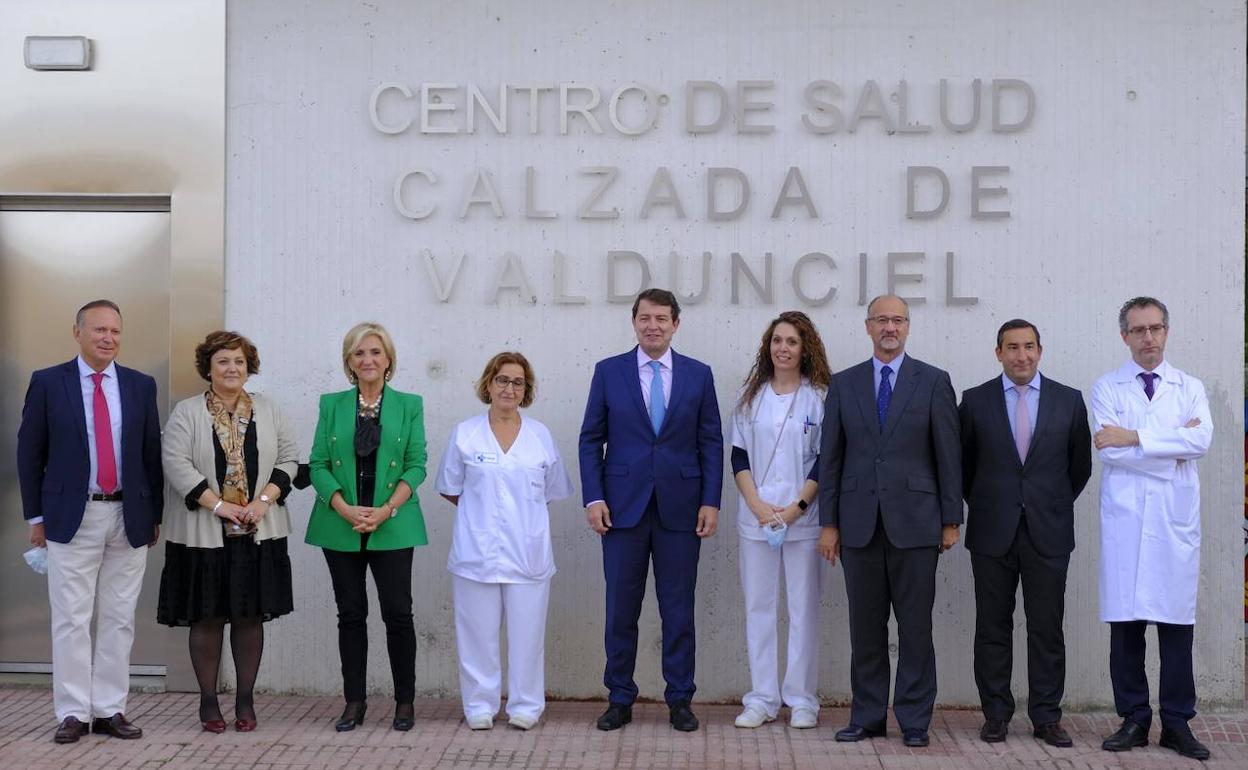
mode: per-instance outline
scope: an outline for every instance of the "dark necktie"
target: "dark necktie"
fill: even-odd
[[[879,390],[877,396],[877,414],[880,428],[883,429],[887,418],[887,414],[891,400],[893,389],[890,381],[890,377],[892,373],[892,368],[886,365],[880,369],[881,376]]]
[[[1154,381],[1158,378],[1158,374],[1146,372],[1141,372],[1138,376],[1143,379],[1144,385],[1144,390],[1147,397],[1151,402],[1154,395]]]

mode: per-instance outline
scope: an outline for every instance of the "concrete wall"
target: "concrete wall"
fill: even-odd
[[[1008,317],[1027,316],[1043,331],[1045,374],[1084,389],[1127,356],[1116,329],[1116,308],[1125,298],[1146,292],[1166,299],[1174,317],[1168,358],[1206,381],[1218,434],[1203,468],[1205,541],[1196,658],[1199,693],[1208,702],[1239,701],[1243,691],[1240,540],[1244,165],[1244,6],[1242,2],[891,3],[754,2],[507,3],[231,2],[228,7],[227,324],[254,336],[264,361],[254,386],[281,400],[309,445],[318,393],[345,387],[339,364],[339,341],[350,324],[371,317],[389,326],[399,343],[397,387],[424,394],[432,472],[452,424],[480,409],[470,386],[488,355],[520,348],[535,364],[540,394],[530,413],[549,424],[571,466],[591,364],[633,344],[626,305],[608,303],[607,252],[632,249],[648,259],[661,286],[677,262],[681,296],[698,292],[701,254],[712,253],[711,280],[702,301],[687,305],[675,346],[713,365],[725,418],[767,321],[783,308],[804,308],[817,320],[837,369],[868,356],[860,298],[886,291],[887,252],[926,252],[924,260],[894,267],[923,279],[900,290],[927,301],[914,306],[909,352],[949,370],[959,391],[1000,373],[992,352],[995,328]],[[557,563],[549,621],[547,687],[557,697],[601,697],[603,595],[599,546],[576,499],[551,508]],[[726,475],[724,525],[701,553],[698,608],[699,698],[732,700],[749,688],[735,537],[736,496]],[[280,690],[336,691],[339,687],[333,600],[321,554],[293,543],[297,613],[272,625],[261,683]],[[1077,507],[1078,531],[1067,596],[1068,702],[1109,704],[1107,628],[1097,621],[1098,485],[1095,478]],[[432,543],[417,552],[413,581],[419,639],[418,686],[424,694],[458,694],[450,587],[444,567],[454,511],[427,485],[420,490]],[[969,557],[961,547],[940,560],[935,620],[941,703],[976,703],[970,664],[974,611]],[[527,93],[513,91],[508,132],[501,135],[478,114],[476,133],[464,133],[465,84],[475,84],[496,104],[499,83],[591,83],[602,90],[598,135],[578,116],[561,135],[556,92],[541,95],[539,132],[530,135]],[[773,80],[775,86],[751,98],[776,105],[746,122],[775,124],[773,133],[742,133],[731,116],[718,131],[693,135],[685,127],[685,83],[716,80],[734,97],[737,80]],[[830,700],[847,700],[849,648],[842,575],[837,567],[825,581],[821,691]],[[652,88],[661,115],[651,131],[628,137],[609,127],[606,102],[617,87],[635,81]],[[739,219],[712,222],[704,209],[706,167],[739,168],[750,181],[753,197]],[[1035,92],[1033,120],[1023,131],[993,132],[989,99],[992,80],[1023,79]],[[944,215],[926,220],[906,217],[906,167],[940,166],[952,192]],[[819,78],[840,84],[841,130],[817,135],[802,125],[804,87]],[[638,672],[643,697],[661,697],[656,609],[645,607]],[[970,82],[983,80],[984,111],[976,129],[958,133],[942,127],[937,110],[940,79],[950,81],[954,121],[970,115]],[[434,113],[431,125],[461,125],[460,133],[421,133],[415,106],[421,83],[458,83],[438,96],[459,111]],[[579,167],[619,166],[601,207],[621,209],[618,219],[587,220],[576,213],[597,180]],[[934,126],[928,133],[908,133],[866,116],[852,133],[846,125],[870,79],[880,84],[864,105]],[[971,215],[971,166],[1009,166],[981,184],[1009,188],[982,208],[1011,212],[1007,219]],[[774,254],[775,285],[767,302],[743,279],[733,302],[731,252],[761,276],[765,251]],[[488,170],[501,198],[502,217],[480,204],[458,217],[476,168]],[[771,212],[790,166],[799,167],[818,216],[795,204]],[[640,214],[658,167],[667,167],[686,216],[659,204]],[[402,189],[409,209],[436,202],[434,214],[418,222],[401,216],[392,196],[396,177],[420,166],[438,180],[410,179]],[[416,115],[412,128],[389,136],[371,124],[372,89],[387,82],[408,85],[412,101],[390,89],[379,103],[383,127]],[[389,692],[382,628],[373,617],[370,685]],[[803,301],[789,279],[800,256],[823,252],[801,271],[804,295],[837,294],[820,307]],[[535,208],[553,210],[555,219],[525,216],[525,166],[536,168]],[[530,286],[495,292],[511,251]],[[1003,122],[1023,114],[1018,90],[1006,91]],[[464,265],[444,302],[438,292],[461,254]],[[615,288],[627,293],[638,277],[623,264]],[[931,207],[937,189],[921,184],[915,208]],[[1016,643],[1016,684],[1021,687],[1026,649]],[[293,506],[303,523],[312,497],[305,492]],[[639,115],[635,92],[624,100],[626,117]],[[953,286],[946,281],[949,251],[955,253]],[[555,251],[567,256],[561,284]]]

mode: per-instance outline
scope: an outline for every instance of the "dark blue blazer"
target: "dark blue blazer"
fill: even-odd
[[[584,504],[605,499],[610,511],[613,528],[630,528],[638,524],[652,495],[656,497],[661,525],[668,530],[695,531],[699,506],[720,506],[723,469],[723,435],[712,373],[707,365],[672,351],[672,390],[663,425],[656,437],[642,395],[637,364],[637,347],[628,352],[602,360],[595,366],[579,441],[580,471]]]
[[[69,543],[81,525],[88,493],[90,465],[85,416],[77,358],[67,363],[33,372],[26,396],[18,437],[17,464],[25,520],[43,516],[46,539],[60,543]],[[116,365],[122,412],[121,459],[125,529],[129,543],[135,548],[150,544],[163,514],[163,473],[161,464],[160,429],[155,380],[144,373]]]

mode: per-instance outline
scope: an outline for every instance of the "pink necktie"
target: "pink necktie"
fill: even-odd
[[[102,387],[103,373],[92,373],[92,378],[94,382],[93,411],[94,431],[97,455],[97,481],[103,493],[110,494],[117,489],[117,476],[110,415],[107,400]]]
[[[1015,389],[1018,395],[1015,414],[1015,439],[1020,461],[1025,461],[1031,436],[1031,419],[1025,395],[1028,391],[1029,385],[1016,385]]]

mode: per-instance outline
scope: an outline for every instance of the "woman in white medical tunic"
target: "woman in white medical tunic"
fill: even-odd
[[[746,609],[747,647],[752,687],[742,700],[744,708],[735,721],[736,727],[757,727],[776,718],[782,704],[790,708],[790,727],[815,728],[819,706],[817,691],[820,585],[823,567],[816,548],[820,532],[817,504],[817,459],[826,392],[831,376],[823,344],[811,320],[803,313],[789,310],[772,321],[767,328],[734,413],[731,462],[740,497],[738,507],[739,564]],[[785,578],[789,627],[786,673],[780,681],[777,648],[778,595],[781,571]]]
[[[569,477],[546,425],[519,413],[534,401],[535,381],[529,361],[519,353],[503,351],[489,360],[476,386],[477,395],[490,409],[458,424],[452,431],[437,477],[436,491],[458,507],[448,562],[452,576],[461,691],[465,718],[471,729],[490,729],[501,704],[500,624],[506,617],[508,646],[508,697],[506,710],[510,725],[527,730],[536,724],[544,709],[544,640],[550,581],[555,571],[550,535],[548,501],[567,498],[573,492]]]

